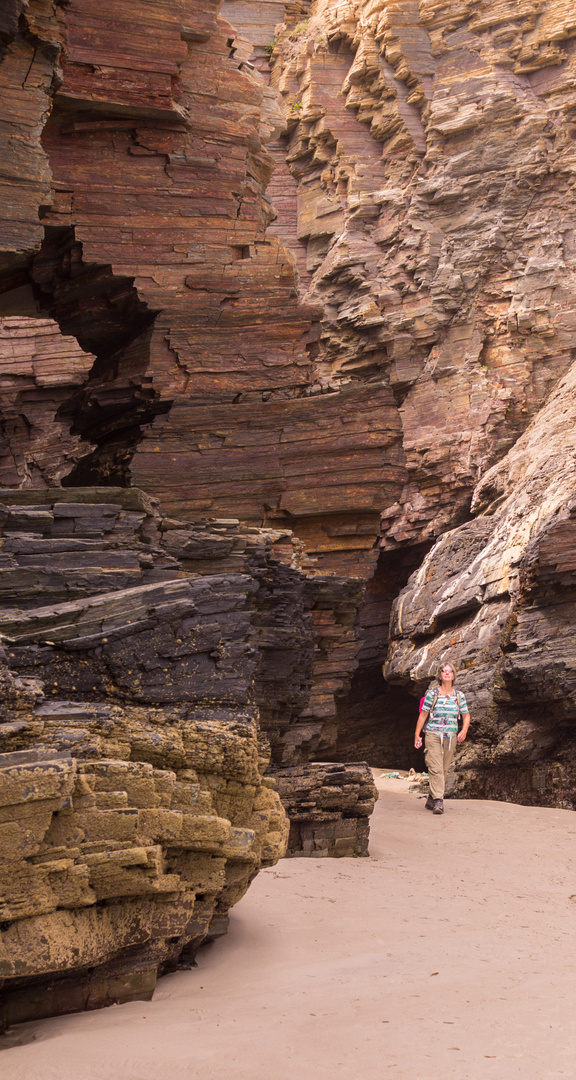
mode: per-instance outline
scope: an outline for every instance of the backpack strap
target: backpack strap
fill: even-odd
[[[430,709],[428,713],[428,716],[422,728],[423,733],[426,730],[428,723],[438,699],[439,693],[439,688],[435,688],[433,693],[433,697]]]

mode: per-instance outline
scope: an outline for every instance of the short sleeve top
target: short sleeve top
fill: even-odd
[[[465,696],[462,691],[456,691],[449,695],[442,695],[439,691],[432,711],[435,691],[433,688],[429,688],[424,698],[423,711],[430,713],[426,727],[427,732],[438,734],[455,735],[458,731],[458,714],[466,714],[468,710]]]

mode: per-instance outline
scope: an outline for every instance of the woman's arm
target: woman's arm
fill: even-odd
[[[423,710],[419,714],[416,726],[414,742],[415,749],[418,749],[422,747],[421,731],[429,715],[427,711]]]
[[[470,716],[469,711],[462,716],[463,725],[461,730],[457,736],[457,740],[461,742],[465,741],[470,723]]]

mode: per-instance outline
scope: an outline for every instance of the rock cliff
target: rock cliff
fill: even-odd
[[[375,403],[361,389],[319,408],[311,398],[309,344],[316,336],[320,310],[299,300],[292,257],[266,229],[274,213],[264,192],[275,164],[263,144],[285,124],[279,98],[247,61],[243,45],[215,2],[123,6],[53,0],[10,0],[1,17],[3,227],[0,240],[0,361],[2,369],[2,623],[9,705],[1,727],[4,810],[9,858],[3,871],[2,994],[4,1022],[150,993],[157,974],[193,956],[199,942],[216,933],[257,869],[286,851],[288,822],[273,787],[280,783],[299,820],[288,845],[292,853],[365,854],[375,789],[365,766],[335,773],[327,798],[324,766],[301,765],[334,745],[336,694],[349,685],[359,648],[353,624],[376,553],[372,551],[387,480],[375,466],[399,455],[399,423],[386,386]],[[298,515],[317,531],[317,513],[330,524],[326,567],[285,526]],[[137,487],[139,480],[162,499],[162,515]],[[363,441],[370,426],[378,430],[376,453]],[[316,464],[326,477],[327,494],[319,500]],[[367,462],[373,471],[358,491],[359,468]],[[277,780],[261,777],[271,757]]]
[[[284,855],[289,825],[272,781],[261,777],[271,752],[259,735],[258,712],[251,690],[263,648],[286,647],[274,638],[274,625],[261,630],[256,600],[261,580],[283,571],[272,546],[280,536],[254,531],[246,537],[228,524],[179,532],[178,539],[163,543],[163,522],[151,502],[136,489],[78,489],[54,490],[3,493],[1,591],[3,705],[0,723],[0,828],[3,858],[0,874],[0,998],[4,1023],[151,994],[158,973],[192,961],[199,943],[225,929],[228,908],[243,894],[257,870]],[[208,561],[240,547],[242,562],[216,574],[191,572],[172,554],[179,546]]]
[[[302,298],[324,309],[314,360],[318,381],[338,393],[351,386],[391,387],[402,428],[401,496],[382,507],[382,552],[356,627],[364,640],[351,692],[338,701],[338,753],[399,756],[412,728],[415,704],[406,697],[406,688],[417,698],[441,655],[453,650],[475,705],[480,741],[461,758],[462,784],[468,792],[573,805],[570,699],[551,652],[568,609],[570,557],[565,532],[556,532],[556,513],[568,514],[572,485],[563,463],[554,508],[544,493],[551,466],[550,431],[557,456],[571,461],[571,437],[561,415],[571,408],[570,382],[576,347],[575,256],[573,248],[576,80],[576,22],[571,5],[559,0],[514,5],[476,0],[455,4],[385,0],[320,1],[290,8],[269,44],[271,81],[286,102],[287,129],[271,149],[280,164],[268,187],[279,214],[272,228],[295,253]],[[542,529],[547,535],[547,559],[556,561],[557,583],[546,570],[546,601],[524,582],[523,560]],[[395,607],[387,689],[380,683],[377,662],[385,657],[390,605],[436,539],[449,531]],[[533,616],[533,636],[524,636],[521,679],[511,656],[521,650],[506,618],[517,610],[519,588]],[[469,562],[487,542],[491,560],[471,587]],[[509,497],[516,508],[493,518],[492,483],[502,504]],[[519,544],[512,521],[515,512],[526,516],[526,530]],[[522,468],[540,477],[525,488]],[[571,671],[570,651],[563,650],[562,663]],[[230,3],[226,7],[240,13],[250,5]],[[463,615],[482,607],[478,622]],[[476,523],[451,531],[474,515]]]
[[[5,710],[0,788],[10,860],[3,932],[12,1017],[110,1001],[149,991],[157,972],[191,956],[260,866],[283,852],[288,828],[273,783],[291,814],[291,852],[363,853],[374,789],[360,760],[408,766],[416,700],[441,655],[451,652],[472,702],[476,737],[459,759],[457,791],[573,806],[573,682],[571,653],[574,365],[576,361],[575,199],[576,19],[568,0],[193,0],[6,0],[0,14],[0,363],[2,418],[0,457]],[[32,972],[21,966],[43,936],[51,943]],[[78,929],[73,960],[66,919]]]
[[[285,530],[264,530],[223,519],[189,525],[160,515],[156,504],[136,488],[3,490],[0,502],[2,545],[0,572],[3,704],[0,719],[0,833],[4,858],[0,872],[0,1001],[3,1023],[150,995],[158,974],[193,962],[198,945],[226,930],[228,908],[242,896],[260,866],[271,864],[286,853],[289,824],[276,787],[297,822],[287,847],[292,854],[365,855],[375,792],[368,766],[302,766],[263,777],[273,749],[278,760],[299,750],[298,717],[310,698],[316,637],[314,614],[326,601],[323,579],[311,581],[298,567],[299,547]]]
[[[388,678],[420,680],[448,649],[463,671],[462,681],[475,703],[477,736],[460,756],[456,790],[463,794],[510,799],[533,804],[574,807],[576,795],[575,688],[572,646],[575,601],[574,564],[575,525],[574,510],[576,368],[574,364],[552,393],[545,406],[502,461],[487,472],[475,489],[473,503],[476,519],[442,536],[395,603],[391,632],[391,656],[387,669]]]

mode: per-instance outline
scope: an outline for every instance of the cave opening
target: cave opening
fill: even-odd
[[[31,319],[28,335],[33,336],[35,324],[42,334],[41,321],[56,323],[64,337],[75,339],[92,363],[82,379],[71,379],[67,390],[44,387],[42,371],[24,381],[11,409],[15,417],[9,416],[15,435],[4,423],[0,456],[14,461],[14,443],[23,444],[21,429],[54,423],[59,430],[66,430],[89,451],[70,463],[68,473],[57,477],[62,486],[130,486],[130,465],[135,448],[142,436],[142,426],[151,423],[157,414],[169,411],[172,401],[160,401],[148,373],[151,337],[158,312],[149,308],[139,297],[132,278],[115,274],[111,265],[85,263],[83,249],[72,226],[44,226],[44,239],[37,255],[5,261],[0,281],[0,319]],[[6,486],[22,486],[22,469],[1,468]],[[54,482],[43,473],[28,462],[25,472],[37,483]],[[38,405],[39,397],[46,399],[41,410]],[[62,337],[63,356],[67,345]]]
[[[329,760],[345,762],[364,760],[375,767],[424,770],[424,754],[413,747],[413,737],[418,711],[421,688],[409,690],[403,686],[390,684],[385,679],[381,670],[387,656],[389,623],[392,604],[432,546],[431,541],[381,552],[374,575],[368,583],[364,600],[358,612],[356,630],[362,641],[358,667],[352,679],[349,691],[337,699],[337,741]]]
[[[119,355],[132,342],[143,334],[154,322],[158,312],[149,309],[139,297],[132,278],[115,274],[111,265],[84,262],[82,242],[77,241],[74,226],[44,226],[44,238],[40,250],[32,261],[32,278],[36,297],[40,308],[58,322],[62,332],[75,337],[83,350],[95,354],[97,359],[90,377],[105,377],[111,365],[116,375]]]
[[[408,770],[413,767],[417,772],[425,770],[423,750],[415,750],[413,743],[414,731],[418,714],[419,698],[403,687],[392,685],[383,678],[381,663],[371,667],[359,668],[353,678],[348,695],[338,703],[339,732],[341,730],[340,717],[345,715],[346,725],[339,737],[334,760],[345,762],[365,760],[373,767]]]

